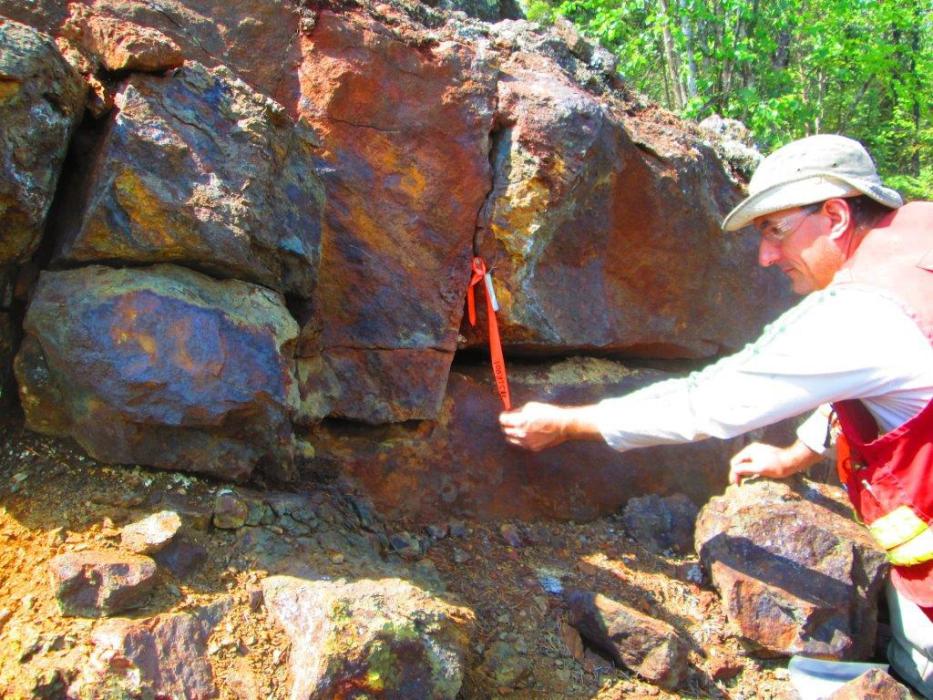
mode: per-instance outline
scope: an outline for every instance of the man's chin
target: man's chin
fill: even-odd
[[[805,295],[815,290],[815,287],[808,278],[800,274],[797,270],[792,269],[790,270],[784,270],[785,275],[788,277],[791,284],[792,291],[799,295]]]

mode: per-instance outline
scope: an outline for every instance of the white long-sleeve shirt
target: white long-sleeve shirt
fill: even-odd
[[[727,438],[810,411],[824,403],[859,397],[876,419],[882,432],[887,432],[920,412],[933,397],[933,348],[915,323],[894,299],[874,288],[844,284],[813,293],[768,326],[759,338],[743,350],[685,378],[660,382],[622,397],[606,399],[598,404],[598,426],[606,442],[618,451],[659,444],[688,442],[711,437]],[[821,453],[826,429],[825,418],[812,418],[803,424],[797,436],[811,449]]]

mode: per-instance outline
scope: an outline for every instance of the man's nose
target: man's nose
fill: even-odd
[[[773,265],[780,259],[781,255],[780,245],[763,238],[759,242],[758,260],[759,266],[766,267]]]

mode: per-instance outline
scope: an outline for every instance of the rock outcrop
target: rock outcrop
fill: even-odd
[[[727,486],[728,458],[741,447],[743,438],[730,441],[711,440],[693,445],[675,445],[618,453],[600,442],[565,444],[536,454],[507,444],[498,427],[499,403],[487,367],[457,367],[451,372],[439,419],[414,425],[386,426],[373,430],[354,425],[325,423],[312,429],[308,436],[315,447],[315,456],[304,461],[309,472],[322,475],[349,474],[370,493],[378,508],[391,517],[412,518],[425,524],[453,516],[486,519],[514,518],[528,520],[547,518],[586,520],[612,513],[631,498],[644,495],[681,493],[700,505]],[[609,395],[629,392],[673,375],[657,370],[633,370],[621,364],[604,360],[573,358],[553,365],[513,366],[510,373],[513,401],[542,400],[581,405]],[[777,426],[764,435],[779,442],[791,438],[786,426]],[[692,546],[692,524],[687,528]]]
[[[0,147],[4,258],[0,361],[18,345],[20,305],[29,303],[17,371],[27,422],[37,430],[74,437],[94,457],[244,480],[259,470],[278,479],[295,479],[295,431],[310,439],[300,462],[309,477],[334,467],[363,481],[389,510],[423,516],[443,509],[481,517],[591,517],[620,507],[632,494],[681,491],[698,503],[722,487],[726,444],[668,448],[620,457],[596,445],[565,447],[549,456],[519,455],[502,441],[484,385],[455,356],[478,356],[486,341],[485,326],[465,327],[462,308],[474,253],[486,257],[498,297],[506,356],[517,377],[516,399],[590,400],[665,375],[643,372],[639,381],[553,389],[523,380],[544,366],[518,367],[527,360],[558,362],[569,354],[705,362],[738,348],[789,303],[778,273],[755,268],[753,240],[719,232],[719,220],[742,194],[733,176],[698,130],[633,94],[615,70],[615,59],[564,22],[547,29],[520,19],[509,2],[470,2],[454,13],[455,3],[302,3],[295,0],[253,0],[233,5],[219,0],[0,2],[0,41],[17,49],[4,52],[0,106],[7,121]],[[672,483],[685,468],[692,474],[688,486]]]

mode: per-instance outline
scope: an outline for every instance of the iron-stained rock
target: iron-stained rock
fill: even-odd
[[[687,652],[689,647],[672,626],[626,606],[601,594],[578,590],[569,590],[564,595],[570,610],[570,622],[586,641],[604,651],[620,666],[631,670],[650,682],[665,688],[674,689],[684,679],[688,666]]]
[[[145,605],[155,584],[156,564],[150,557],[109,551],[88,551],[61,554],[49,562],[53,591],[63,615],[70,616],[97,617],[112,615]]]
[[[91,662],[70,689],[73,697],[114,697],[115,687],[122,683],[128,697],[173,697],[206,700],[220,695],[208,654],[208,639],[230,605],[230,601],[222,599],[208,607],[198,609],[194,612],[168,613],[140,620],[110,620],[96,628],[92,634],[95,650]],[[119,663],[101,663],[108,658],[117,658]]]
[[[25,319],[26,337],[15,364],[27,426],[40,432],[75,438],[95,459],[207,473],[225,479],[246,479],[258,463],[289,463],[291,459],[290,412],[296,401],[288,357],[297,329],[280,296],[268,289],[236,281],[221,282],[182,268],[162,265],[146,269],[115,269],[93,266],[75,270],[43,273]]]
[[[166,547],[175,537],[181,527],[181,520],[178,514],[172,511],[160,511],[141,520],[126,525],[121,532],[121,542],[122,546],[138,554],[151,554],[159,551]]]
[[[262,582],[265,606],[291,639],[291,687],[289,695],[294,700],[324,700],[346,697],[349,693],[377,695],[388,700],[407,700],[414,698],[454,700],[461,687],[472,613],[467,609],[451,605],[400,579],[361,580],[353,582],[304,580],[285,576],[273,576]]]
[[[0,265],[27,260],[38,247],[72,133],[83,116],[86,88],[79,74],[64,60],[52,38],[17,22],[0,17],[0,163]]]
[[[358,482],[382,512],[391,517],[411,517],[423,524],[466,517],[488,520],[534,520],[548,518],[587,520],[616,512],[634,496],[679,493],[700,504],[726,488],[729,457],[742,446],[741,439],[726,441],[710,440],[695,444],[662,446],[619,453],[598,442],[574,442],[536,453],[510,446],[504,439],[497,417],[502,408],[491,381],[489,367],[456,367],[451,373],[439,419],[414,425],[365,427],[321,424],[310,433],[317,455],[306,463],[311,470],[334,466]],[[508,367],[514,405],[539,400],[575,405],[619,395],[675,375],[655,370],[634,370],[610,361],[578,358],[552,364],[523,365],[514,363]],[[776,441],[790,439],[792,432],[783,425],[766,434]]]
[[[517,52],[502,66],[504,77],[499,81],[498,128],[493,137],[494,186],[480,219],[482,253],[493,267],[503,342],[515,352],[558,353],[592,350],[623,352],[631,356],[707,358],[742,346],[792,302],[778,275],[754,266],[756,241],[749,237],[722,235],[719,221],[741,194],[717,158],[687,127],[658,115],[630,117],[615,95],[598,96],[566,76],[556,62],[540,55]],[[473,346],[486,337],[482,322],[478,332],[465,332]]]
[[[301,297],[311,297],[316,282],[323,194],[312,161],[314,138],[308,127],[292,123],[281,105],[255,91],[223,69],[209,70],[193,62],[165,77],[134,74],[116,96],[117,111],[90,168],[83,189],[83,216],[63,232],[56,259],[57,264],[119,261],[127,263],[179,263],[218,275],[254,282]]]
[[[887,570],[884,554],[878,550],[865,530],[850,518],[851,509],[840,489],[804,480],[779,481],[758,480],[727,488],[725,495],[713,499],[701,510],[696,529],[696,548],[721,596],[727,616],[751,646],[766,655],[801,655],[850,660],[868,659],[874,651],[877,616],[877,598]]]
[[[185,61],[182,51],[172,39],[158,30],[116,18],[92,14],[84,5],[72,6],[72,17],[65,30],[65,35],[74,40],[93,56],[99,60],[103,68],[109,71],[126,71],[159,72],[178,67]]]
[[[878,669],[872,669],[845,684],[827,696],[827,700],[861,700],[868,698],[875,700],[910,700],[913,696],[908,688],[894,680],[890,674]]]
[[[213,525],[221,529],[238,529],[246,524],[249,514],[249,504],[233,490],[223,489],[216,495],[214,504]]]
[[[331,415],[375,423],[436,417],[453,354],[468,280],[476,215],[489,188],[488,135],[492,125],[496,72],[489,60],[464,42],[440,41],[423,51],[421,29],[399,17],[395,31],[387,33],[379,22],[362,12],[335,13],[324,9],[311,30],[302,35],[301,113],[321,133],[324,184],[328,203],[325,216],[319,304],[304,330],[300,355],[314,358],[321,349],[336,386],[329,401]]]

